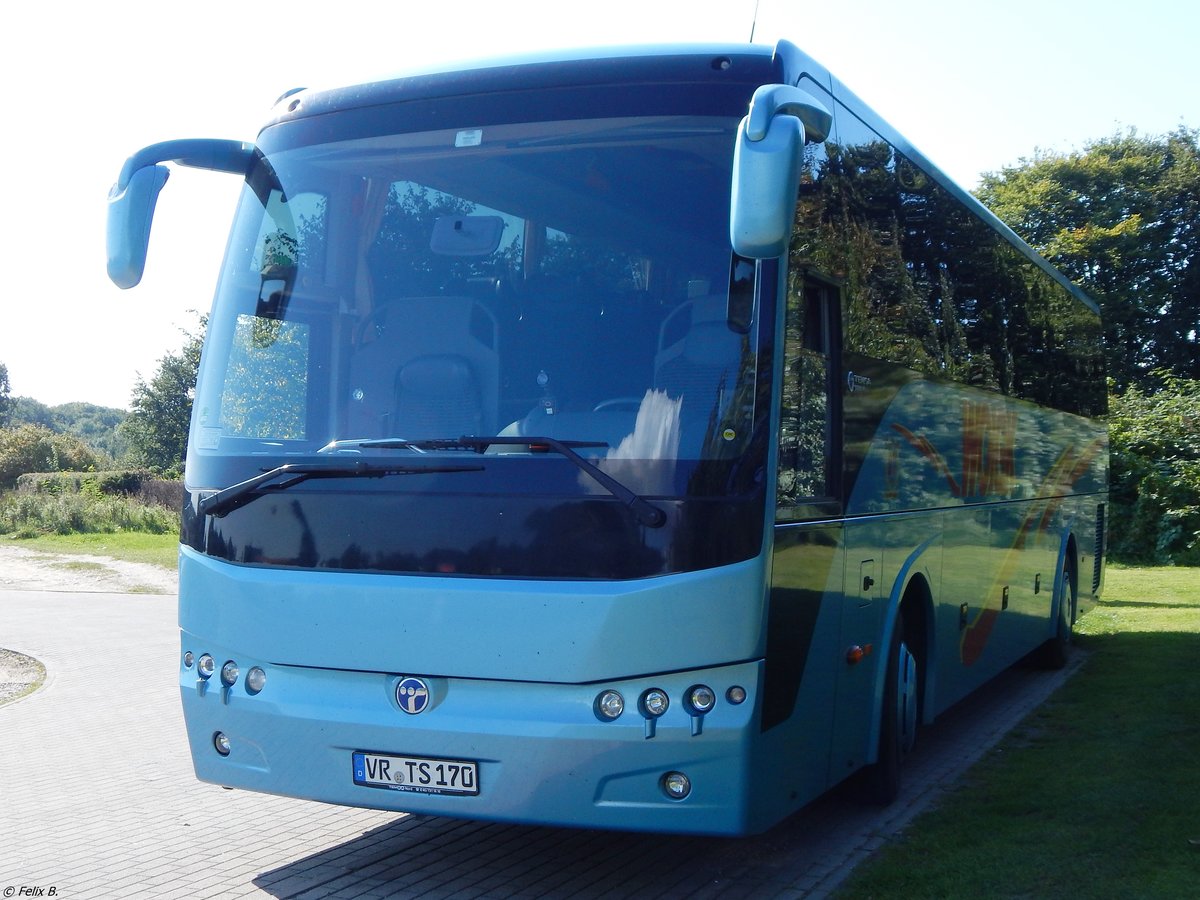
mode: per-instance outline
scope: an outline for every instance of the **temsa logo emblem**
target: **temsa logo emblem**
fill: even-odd
[[[406,676],[400,680],[396,688],[396,697],[398,704],[403,711],[409,714],[414,715],[421,713],[427,708],[430,697],[428,685],[422,679],[411,676]]]

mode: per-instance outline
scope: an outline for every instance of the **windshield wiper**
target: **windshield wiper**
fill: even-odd
[[[407,475],[482,471],[484,467],[466,465],[416,466],[382,465],[358,462],[349,465],[285,464],[205,497],[199,502],[199,513],[219,517],[270,492],[282,491],[308,479],[325,478],[384,477],[394,475]],[[283,478],[277,485],[269,483]]]
[[[472,450],[480,454],[492,446],[505,445],[550,449],[565,457],[630,509],[640,523],[648,527],[658,528],[665,524],[667,516],[663,511],[609,475],[577,452],[574,448],[607,447],[607,442],[594,442],[563,440],[542,436],[464,436],[454,439],[405,441],[400,439],[364,440],[357,445],[364,448],[387,449],[409,449],[419,452],[434,451]]]

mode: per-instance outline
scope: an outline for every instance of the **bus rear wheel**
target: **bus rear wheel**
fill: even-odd
[[[868,795],[873,802],[884,804],[891,803],[900,792],[902,761],[914,747],[918,718],[918,664],[904,637],[904,622],[900,617],[896,623],[889,651],[881,716],[879,749],[877,762],[868,768],[866,783]]]
[[[1064,560],[1061,572],[1061,595],[1057,604],[1058,610],[1055,634],[1038,649],[1038,661],[1044,669],[1061,669],[1065,667],[1070,658],[1074,612],[1076,601],[1076,586],[1070,553]]]

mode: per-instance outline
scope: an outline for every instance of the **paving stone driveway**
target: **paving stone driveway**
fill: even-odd
[[[173,596],[0,591],[0,645],[36,657],[47,665],[47,683],[39,692],[0,708],[0,896],[85,898],[325,897],[827,897],[855,865],[897,831],[1078,667],[1052,674],[1016,669],[923,732],[901,799],[886,810],[865,807],[836,791],[765,835],[736,841],[482,824],[351,809],[222,789],[195,781],[187,755],[176,685],[177,634]]]

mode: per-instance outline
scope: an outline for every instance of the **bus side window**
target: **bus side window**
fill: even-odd
[[[831,433],[836,395],[832,390],[835,325],[838,307],[836,290],[831,286],[797,275],[790,277],[785,319],[784,362],[781,407],[777,507],[790,507],[807,501],[830,498],[834,493]]]

